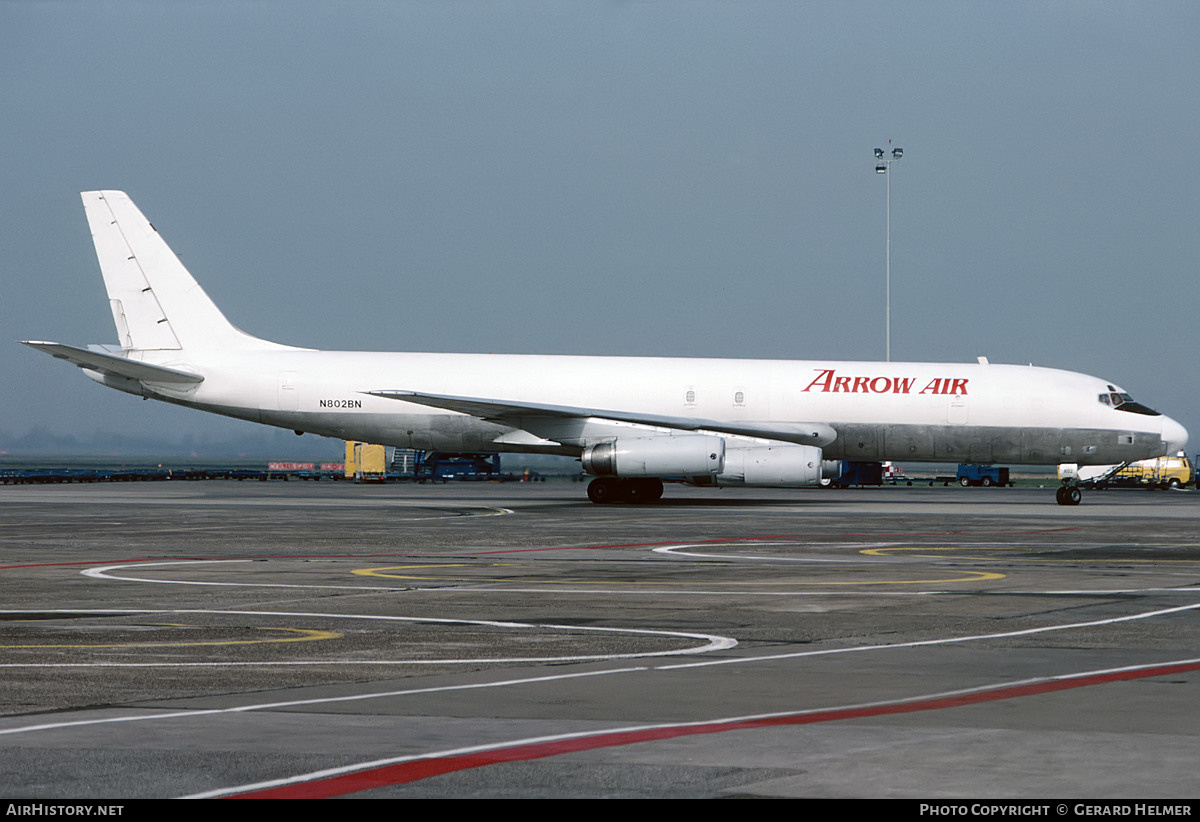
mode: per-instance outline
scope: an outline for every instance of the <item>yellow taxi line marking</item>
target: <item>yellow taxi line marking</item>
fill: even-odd
[[[291,637],[247,640],[220,640],[185,642],[102,643],[62,644],[0,645],[3,649],[35,649],[68,648],[80,649],[93,648],[134,648],[218,646],[286,643],[314,641],[341,638],[342,634],[334,632],[318,630],[275,627],[263,627],[252,630],[285,632],[300,635]],[[219,626],[201,626],[178,623],[158,623],[163,626],[191,628],[198,627],[221,627]]]
[[[486,583],[557,585],[590,585],[633,586],[656,585],[669,586],[696,585],[695,580],[673,582],[660,580],[630,581],[571,579],[548,580],[543,582],[514,577],[443,577],[431,575],[397,574],[388,572],[428,568],[461,567],[452,565],[406,566],[357,569],[351,572],[357,575],[426,582]],[[763,580],[757,581],[710,581],[703,583],[703,587],[742,586],[847,586],[870,585],[937,584],[957,582],[976,582],[1003,579],[1006,575],[993,572],[969,571],[963,576],[934,579],[837,580],[827,581],[806,580],[796,581]]]

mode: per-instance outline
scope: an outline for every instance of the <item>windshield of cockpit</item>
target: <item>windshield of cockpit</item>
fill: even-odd
[[[1117,410],[1149,416],[1160,416],[1160,413],[1144,405],[1133,400],[1128,393],[1122,392],[1112,385],[1107,385],[1108,392],[1099,394],[1098,401],[1103,404],[1113,407]]]

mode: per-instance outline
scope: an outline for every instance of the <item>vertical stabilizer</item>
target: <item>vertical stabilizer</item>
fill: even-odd
[[[121,191],[92,191],[81,194],[122,349],[129,350],[215,349],[282,347],[250,336],[231,325],[128,196]]]

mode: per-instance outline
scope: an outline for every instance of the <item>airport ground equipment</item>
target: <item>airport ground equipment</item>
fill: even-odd
[[[416,466],[423,452],[417,449],[395,448],[388,474],[391,479],[416,479]]]
[[[1089,471],[1085,468],[1075,468],[1080,487],[1100,490],[1108,488],[1138,488],[1157,489],[1182,488],[1195,483],[1196,477],[1193,464],[1182,451],[1176,454],[1109,466],[1104,471]]]
[[[957,484],[963,487],[977,486],[981,487],[1002,486],[1012,487],[1009,467],[968,463],[958,465],[955,474],[908,474],[902,466],[884,462],[883,482],[892,485],[907,485],[922,484],[931,486],[938,484],[945,486]]]
[[[33,465],[17,466],[0,469],[0,485],[76,483],[111,483],[152,481],[257,480],[319,479],[320,475],[310,463],[270,463],[266,469],[259,467],[166,467],[162,465],[133,467],[123,465],[86,467]],[[281,465],[294,467],[277,467]]]
[[[882,462],[862,461],[841,461],[840,472],[836,477],[831,478],[828,487],[847,488],[854,486],[878,486],[884,484],[884,466]]]
[[[955,480],[963,487],[977,486],[982,487],[998,486],[1003,487],[1012,487],[1013,483],[1010,480],[1008,467],[976,464],[958,464]]]
[[[506,480],[513,477],[502,473],[500,466],[500,454],[492,452],[468,452],[426,451],[415,449],[396,449],[388,475],[388,479],[407,480],[421,482],[434,481],[447,482],[451,480],[469,481]]]
[[[385,446],[357,441],[346,441],[345,477],[356,482],[384,482],[387,478],[387,470],[386,451]]]
[[[423,453],[422,459],[418,462],[416,477],[418,481],[440,481],[445,482],[450,480],[473,481],[496,479],[501,479],[500,462],[500,455],[496,453],[428,451]]]

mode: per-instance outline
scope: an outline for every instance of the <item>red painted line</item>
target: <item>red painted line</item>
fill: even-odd
[[[865,707],[824,710],[753,719],[694,723],[667,727],[596,734],[568,739],[498,748],[466,754],[408,761],[326,778],[233,795],[226,798],[330,798],[386,786],[410,783],[434,776],[502,763],[547,758],[564,754],[695,735],[770,727],[799,725],[937,710],[1080,688],[1120,681],[1133,680],[1200,670],[1200,662],[1187,662],[1050,680],[1022,685],[1004,686],[965,694],[921,699]]]

